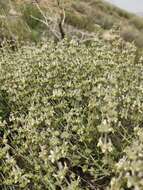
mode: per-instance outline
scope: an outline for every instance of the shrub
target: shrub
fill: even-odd
[[[1,35],[0,33],[1,38],[4,38],[8,40],[12,39],[16,39],[20,41],[24,40],[28,40],[32,39],[32,34],[30,30],[29,29],[29,28],[24,21],[24,20],[18,17],[14,19],[9,17],[10,16],[6,16],[4,19],[0,19],[1,31]]]
[[[129,23],[136,27],[136,28],[140,30],[143,29],[143,21],[141,17],[133,16],[135,17],[132,17],[129,21]]]
[[[32,17],[32,16],[38,19],[41,19],[42,21],[43,17],[41,13],[37,7],[36,5],[32,4],[29,3],[28,5],[28,3],[22,6],[22,10],[21,10],[23,15],[23,19],[28,25],[31,29],[35,29],[39,30],[39,29],[41,25],[41,23],[37,20],[33,18]]]
[[[2,12],[7,13],[9,10],[10,9],[9,0],[1,0],[0,3],[0,15],[1,13]]]
[[[92,18],[88,16],[84,16],[76,14],[71,13],[73,12],[68,11],[66,14],[66,18],[65,22],[68,24],[78,28],[79,29],[83,29],[91,32],[94,31],[95,27],[94,28],[94,23]]]
[[[110,188],[108,189],[112,190],[131,189],[143,189],[143,181],[142,177],[143,173],[143,159],[142,161],[143,156],[142,151],[143,153],[143,129],[139,128],[135,128],[135,137],[133,142],[130,146],[126,147],[124,151],[124,155],[119,161],[116,165],[115,173],[115,177],[112,179]]]
[[[0,126],[3,134],[1,138],[0,150],[0,182],[2,189],[16,189],[20,190],[25,189],[29,190],[34,189],[39,190],[46,189],[50,190],[61,189],[70,189],[74,190],[99,188],[98,189],[107,187],[113,174],[113,170],[116,163],[123,155],[123,149],[132,142],[131,138],[134,134],[134,127],[142,125],[143,121],[142,88],[142,84],[143,80],[142,75],[142,61],[134,65],[134,60],[136,48],[130,44],[126,44],[120,39],[112,42],[112,44],[97,39],[87,47],[83,44],[79,45],[74,41],[62,41],[56,45],[52,42],[37,46],[26,45],[14,52],[5,49],[0,54],[0,93],[4,92],[2,96],[3,100],[0,106],[1,119]],[[3,104],[5,100],[7,103],[8,111]]]
[[[143,36],[141,31],[139,31],[133,27],[128,26],[127,25],[125,29],[124,26],[121,31],[121,37],[126,41],[130,42],[134,42],[137,47],[142,48],[143,46]]]
[[[122,35],[123,39],[129,42],[132,42],[136,40],[136,39],[139,35],[139,31],[133,27],[127,26],[125,27],[123,27],[121,33],[121,37]]]
[[[115,22],[112,17],[102,14],[100,15],[96,18],[95,19],[95,23],[99,25],[104,29],[108,30],[112,28]]]
[[[137,47],[142,48],[143,48],[143,35],[141,31],[139,35],[135,40],[135,43]]]

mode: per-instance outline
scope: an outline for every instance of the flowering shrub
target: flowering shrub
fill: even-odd
[[[143,155],[143,129],[141,128],[135,128],[135,133],[136,137],[132,144],[125,149],[124,152],[125,154],[119,161],[115,166],[116,166],[115,174],[116,172],[116,174],[114,178],[112,178],[111,183],[111,187],[108,189],[112,190],[129,189],[133,189],[138,190],[143,189],[143,159],[142,161]]]
[[[143,103],[142,99],[143,95],[143,73],[142,58],[136,63],[134,63],[136,48],[130,44],[125,44],[121,39],[116,39],[109,43],[97,39],[88,46],[71,41],[66,40],[62,41],[56,45],[52,42],[38,46],[24,46],[15,52],[11,52],[4,49],[0,54],[0,68],[1,72],[0,77],[0,149],[0,184],[2,189],[31,190],[43,190],[69,189],[73,190],[88,189],[104,189],[108,186],[111,179],[114,174],[114,169],[118,161],[124,154],[123,150],[132,143],[132,138],[134,135],[134,129],[136,126],[141,127],[143,120]]]

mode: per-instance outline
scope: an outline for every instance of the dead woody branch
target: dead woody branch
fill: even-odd
[[[38,9],[43,17],[43,19],[41,19],[37,18],[32,15],[30,16],[34,19],[46,25],[46,26],[50,32],[54,37],[56,41],[59,41],[65,38],[66,35],[64,30],[65,18],[65,12],[64,8],[60,5],[60,1],[57,0],[57,8],[58,10],[56,15],[51,14],[53,15],[51,16],[49,15],[44,13],[42,9],[41,8],[37,2],[36,5]],[[50,10],[49,11],[50,13]]]

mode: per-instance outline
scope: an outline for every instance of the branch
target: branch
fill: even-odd
[[[65,32],[63,27],[65,22],[65,12],[63,8],[62,11],[60,14],[59,28],[61,36],[61,39],[64,39],[65,37]]]
[[[41,19],[35,17],[31,15],[31,19],[32,18],[46,25],[51,33],[55,36],[58,41],[60,40],[60,35],[56,32],[58,31],[51,29],[53,28],[49,26],[48,22]],[[51,20],[51,19],[50,18],[50,20]]]

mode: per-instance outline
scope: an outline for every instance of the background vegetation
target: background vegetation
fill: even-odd
[[[123,190],[143,190],[143,184],[143,117],[143,61],[142,48],[142,21],[136,17],[101,1],[84,1],[65,2],[59,5],[52,1],[46,1],[38,5],[19,1],[0,1],[1,7],[1,18],[0,77],[0,189],[5,190]],[[60,35],[60,28],[66,33],[63,39]],[[128,27],[121,28],[126,22]]]
[[[119,26],[121,31],[120,32],[121,37],[125,40],[130,42],[134,41],[137,46],[142,47],[143,45],[143,19],[133,14],[129,13],[110,4],[101,0],[70,0],[68,1],[61,1],[60,7],[64,8],[66,15],[64,28],[67,36],[73,36],[73,32],[77,29],[82,31],[95,32],[102,31],[102,33],[112,28],[115,24]],[[0,11],[0,16],[1,36],[5,35],[10,38],[12,37],[21,40],[31,40],[35,42],[44,38],[51,38],[52,34],[49,32],[49,28],[44,24],[34,19],[30,16],[33,16],[39,19],[44,19],[36,5],[35,1],[31,2],[30,0],[25,1],[21,1],[15,0],[14,1],[8,0],[1,0],[0,3],[1,8]],[[60,17],[59,14],[60,10],[56,0],[53,1],[49,0],[47,1],[41,0],[39,1],[39,5],[44,13],[54,20],[56,16],[57,22]]]

